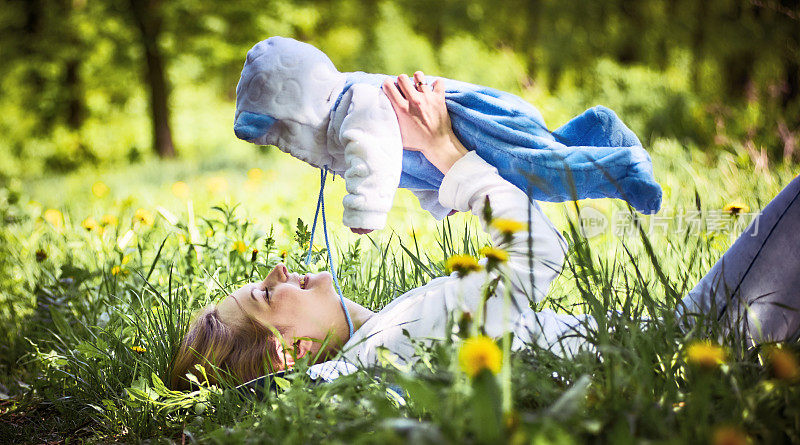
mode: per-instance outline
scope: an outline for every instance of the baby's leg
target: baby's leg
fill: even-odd
[[[568,146],[622,147],[641,146],[640,141],[636,136],[619,118],[612,110],[602,106],[595,106],[574,118],[561,127],[552,132],[553,136],[561,143]]]
[[[756,342],[786,340],[797,334],[800,329],[800,177],[795,177],[763,210],[722,257],[682,301],[689,313],[713,313],[729,327],[742,327],[747,337]]]

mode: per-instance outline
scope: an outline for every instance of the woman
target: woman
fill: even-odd
[[[444,101],[444,89],[440,81],[426,86],[422,72],[414,73],[414,85],[406,75],[382,85],[398,116],[404,148],[418,150],[445,175],[438,196],[443,207],[475,213],[495,244],[509,254],[500,268],[438,278],[399,297],[376,314],[346,298],[344,302],[352,318],[355,332],[351,338],[343,309],[328,272],[300,276],[279,263],[263,281],[243,286],[215,306],[204,309],[190,327],[174,363],[172,386],[180,389],[190,386],[185,377],[198,364],[213,365],[243,382],[270,371],[290,368],[296,359],[310,354],[315,363],[339,355],[342,361],[360,365],[376,365],[384,348],[406,363],[414,359],[413,339],[440,339],[446,337],[449,318],[464,312],[481,313],[483,285],[499,275],[496,293],[485,302],[485,333],[494,337],[513,331],[515,349],[532,342],[566,356],[588,346],[581,337],[594,325],[591,317],[532,311],[529,303],[541,301],[563,264],[567,243],[539,207],[517,188],[499,176],[495,168],[465,149],[453,133]],[[800,179],[795,178],[765,209],[682,302],[679,313],[712,313],[730,326],[741,322],[752,341],[785,340],[800,330],[800,236]],[[493,223],[483,218],[485,202],[490,202]],[[529,228],[511,221],[530,221]]]

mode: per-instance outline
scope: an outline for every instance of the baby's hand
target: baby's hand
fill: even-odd
[[[373,231],[373,229],[354,228],[350,228],[351,232],[361,235],[369,233]]]
[[[383,84],[383,89],[390,101],[398,118],[404,149],[421,151],[432,164],[443,173],[447,172],[454,163],[468,152],[452,131],[451,122],[445,103],[444,86],[441,80],[436,80],[432,86],[425,84],[424,75],[420,70],[414,73],[415,87],[404,73],[399,76],[396,85],[388,79]]]

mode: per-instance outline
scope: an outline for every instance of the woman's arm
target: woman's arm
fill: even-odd
[[[424,75],[418,71],[414,76],[416,88],[405,74],[399,77],[397,86],[388,81],[382,86],[397,113],[404,147],[420,150],[445,176],[438,193],[441,205],[461,211],[469,211],[478,216],[485,231],[490,234],[494,245],[504,249],[509,257],[505,267],[513,288],[515,299],[524,297],[538,301],[544,297],[551,281],[559,274],[563,264],[567,243],[535,202],[529,200],[526,194],[500,176],[495,168],[487,163],[474,152],[468,152],[453,133],[444,100],[443,85],[438,81],[431,87],[424,84]],[[509,220],[523,223],[515,228],[508,224],[513,230],[508,239],[496,224],[490,224],[483,218],[483,209],[488,196],[494,221]]]
[[[541,301],[545,296],[550,284],[560,273],[568,243],[541,210],[537,203],[528,199],[526,194],[500,176],[495,168],[478,156],[476,152],[469,152],[452,166],[446,175],[439,190],[439,199],[442,205],[451,207],[459,211],[469,211],[479,219],[485,232],[490,234],[493,245],[508,253],[508,260],[501,266],[512,287],[512,296],[525,308],[530,301]],[[487,199],[492,212],[492,222],[486,220],[484,209]]]

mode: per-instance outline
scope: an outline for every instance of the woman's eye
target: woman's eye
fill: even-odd
[[[265,285],[262,289],[262,287],[258,286],[259,287],[254,287],[251,292],[251,297],[254,299],[259,299],[261,298],[256,296],[256,292],[261,291],[259,292],[264,292],[264,297],[265,301],[269,304],[271,301],[268,288]]]
[[[270,293],[268,287],[265,285],[262,286],[259,286],[259,290],[263,291],[265,294],[265,299],[269,305],[270,301],[271,303]]]

